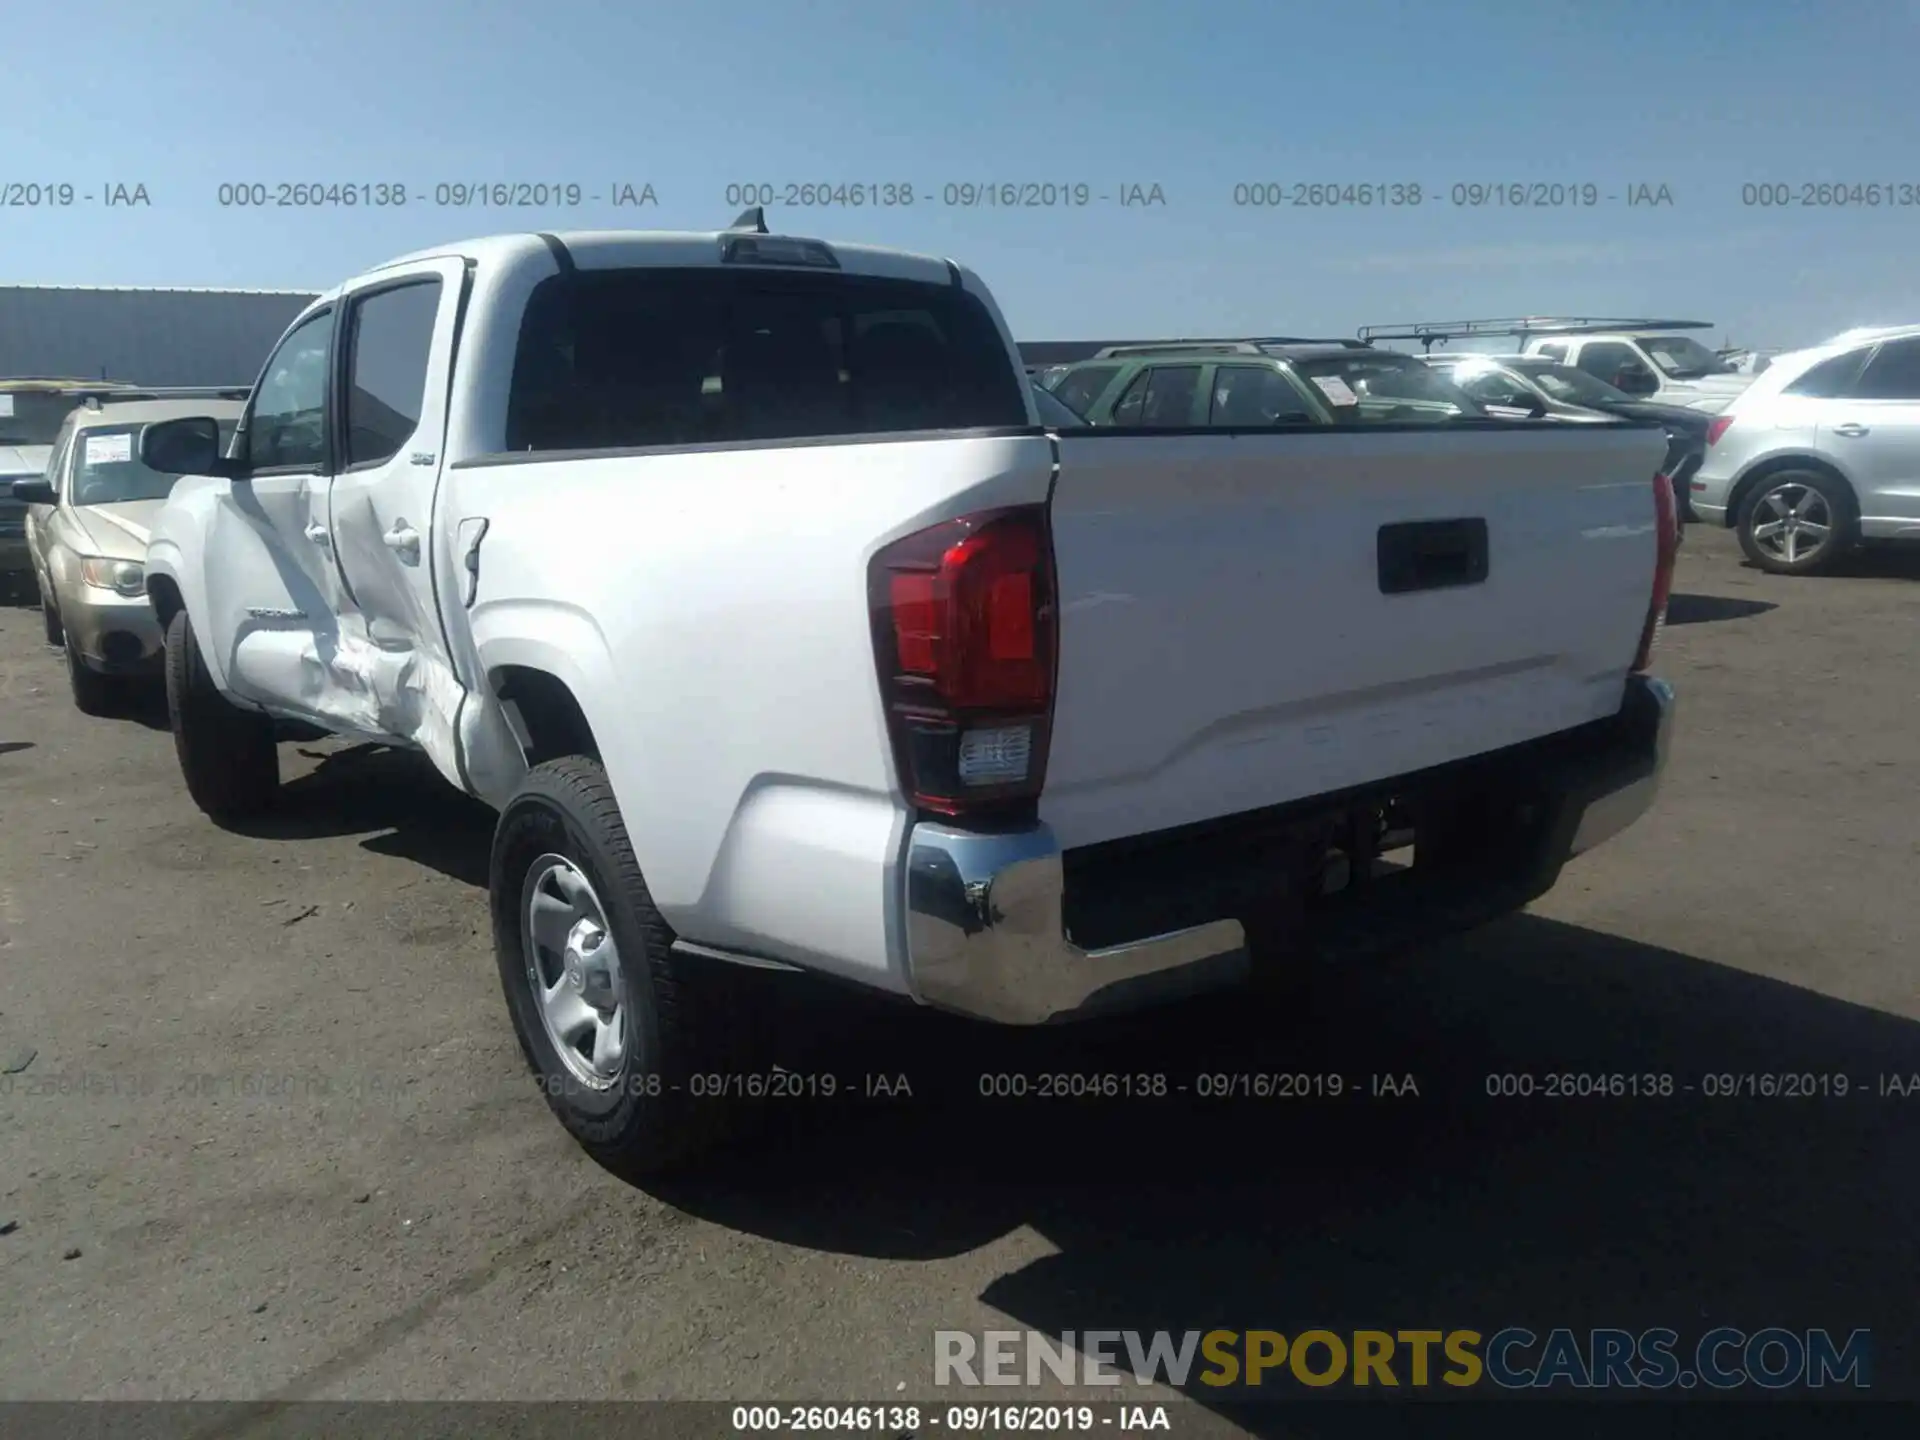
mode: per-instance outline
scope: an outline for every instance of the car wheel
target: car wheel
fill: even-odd
[[[63,644],[64,637],[63,630],[56,611],[49,597],[43,591],[40,599],[46,643],[51,646],[58,646]]]
[[[607,778],[598,762],[574,755],[534,767],[500,814],[491,854],[490,893],[495,949],[504,995],[521,1048],[553,1113],[591,1156],[615,1173],[632,1176],[661,1173],[690,1159],[718,1134],[717,1098],[693,1094],[696,1059],[714,1058],[696,1043],[694,986],[676,967],[672,932],[652,904]]]
[[[271,717],[236,706],[218,691],[200,653],[188,615],[183,607],[168,624],[165,642],[165,685],[170,723],[180,768],[191,798],[204,813],[217,820],[236,819],[258,813],[272,805],[279,788],[278,756]]]
[[[72,697],[77,708],[84,714],[91,716],[107,716],[116,713],[122,699],[122,693],[116,679],[91,669],[79,653],[72,638],[65,637],[62,646]]]
[[[1824,571],[1856,543],[1858,521],[1851,489],[1835,478],[1816,470],[1780,471],[1763,479],[1744,500],[1737,527],[1742,550],[1753,564],[1774,574],[1805,575]]]

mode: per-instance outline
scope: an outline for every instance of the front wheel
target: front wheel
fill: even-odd
[[[271,807],[279,789],[279,769],[273,722],[266,714],[239,708],[218,691],[205,664],[185,608],[180,609],[168,624],[165,641],[165,687],[177,758],[190,796],[204,813],[217,820],[241,819]]]
[[[1826,570],[1856,542],[1858,523],[1851,491],[1837,479],[1815,470],[1781,471],[1764,479],[1744,501],[1738,521],[1739,542],[1747,558],[1760,568],[1776,574],[1805,576]]]
[[[714,1052],[696,1042],[693,986],[676,970],[672,933],[653,905],[603,768],[592,759],[573,756],[535,766],[500,814],[493,845],[489,879],[495,950],[503,990],[517,1038],[551,1110],[578,1142],[606,1168],[629,1177],[659,1173],[688,1160],[716,1134],[715,1100],[694,1095],[696,1065]]]

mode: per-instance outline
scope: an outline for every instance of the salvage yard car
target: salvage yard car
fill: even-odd
[[[1816,347],[1777,357],[1711,426],[1706,460],[1692,478],[1692,507],[1703,520],[1734,527],[1748,560],[1773,573],[1805,575],[1826,571],[1861,542],[1920,542],[1920,325],[1853,330]]]
[[[187,472],[154,523],[145,578],[167,636],[168,707],[187,792],[216,820],[234,821],[276,802],[276,720],[422,750],[446,781],[497,809],[489,878],[493,942],[511,1023],[554,1113],[593,1155],[629,1175],[688,1160],[719,1113],[690,1080],[720,1070],[738,1018],[690,974],[705,963],[809,971],[991,1022],[1056,1021],[1448,932],[1516,909],[1555,884],[1564,862],[1630,825],[1651,803],[1671,733],[1673,691],[1648,673],[1674,565],[1659,430],[1481,421],[1175,433],[1043,427],[1006,323],[978,275],[948,260],[777,234],[753,213],[720,233],[512,234],[423,250],[348,281],[313,302],[276,347],[226,455],[212,416],[147,427],[140,448],[151,469]],[[1412,843],[1412,864],[1393,867],[1380,850]]]
[[[115,399],[70,409],[55,437],[43,477],[13,482],[12,497],[27,505],[27,547],[39,594],[47,642],[62,647],[74,702],[84,714],[109,715],[127,700],[126,683],[160,676],[162,635],[146,595],[144,568],[149,524],[177,477],[148,469],[138,457],[138,439],[148,423],[208,414],[229,437],[243,405],[215,391],[192,399]]]

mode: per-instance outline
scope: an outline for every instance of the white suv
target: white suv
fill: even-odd
[[[1823,570],[1862,540],[1920,541],[1920,325],[1849,332],[1817,347],[1780,356],[1709,425],[1707,457],[1691,481],[1691,505],[1699,520],[1737,527],[1742,548],[1754,564],[1778,574],[1808,574]]]

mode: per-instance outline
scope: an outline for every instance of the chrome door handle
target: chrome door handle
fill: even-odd
[[[1870,433],[1868,427],[1852,422],[1848,422],[1832,427],[1832,433],[1838,436],[1849,438],[1855,438],[1862,437]]]
[[[324,545],[330,543],[330,535],[328,529],[316,522],[307,524],[304,531],[305,537],[315,544]]]
[[[383,535],[383,542],[405,560],[418,560],[420,548],[420,537],[417,531],[406,525],[403,520],[396,520],[393,526]]]

